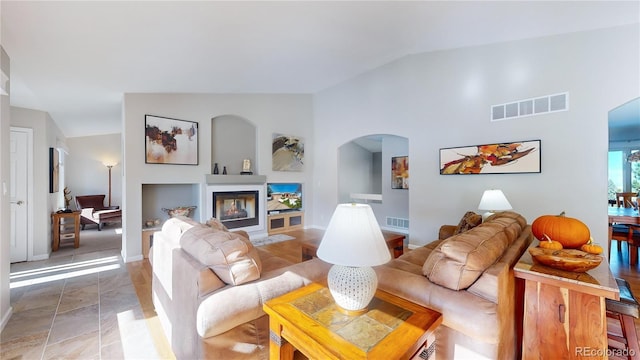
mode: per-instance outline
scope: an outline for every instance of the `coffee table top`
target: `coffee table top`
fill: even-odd
[[[314,283],[307,286],[269,301],[264,306],[264,310],[271,316],[276,316],[283,327],[294,327],[308,337],[312,343],[309,347],[319,346],[332,353],[337,357],[353,359],[363,358],[406,358],[411,356],[426,342],[427,338],[443,321],[440,313],[410,302],[380,290],[376,292],[376,296],[369,305],[366,313],[356,316],[350,316],[339,311],[328,289],[322,285]]]

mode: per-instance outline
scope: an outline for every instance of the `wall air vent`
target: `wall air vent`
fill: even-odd
[[[391,217],[386,217],[386,224],[387,226],[401,229],[409,229],[409,221],[410,220],[406,219]]]
[[[491,106],[491,121],[497,121],[508,120],[525,117],[569,110],[569,93],[567,92],[516,101],[508,103]]]

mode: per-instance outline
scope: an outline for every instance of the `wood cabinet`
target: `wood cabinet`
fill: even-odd
[[[269,235],[295,230],[303,229],[304,225],[304,211],[291,211],[275,214],[270,214],[267,216],[268,232]]]
[[[151,227],[149,228],[143,228],[142,231],[142,248],[143,258],[148,259],[149,257],[150,248],[153,246],[153,237],[155,232],[161,231],[162,227]]]
[[[519,279],[521,303],[522,327],[519,332],[522,346],[522,359],[607,359],[607,327],[605,298],[619,300],[619,290],[605,260],[596,268],[584,273],[565,272],[534,263],[528,251],[526,251],[514,268],[515,277]]]
[[[77,211],[67,213],[63,212],[51,213],[52,223],[52,251],[57,251],[62,240],[73,239],[75,248],[79,248],[80,216],[81,212]]]

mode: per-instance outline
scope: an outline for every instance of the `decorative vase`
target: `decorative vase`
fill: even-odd
[[[216,163],[214,163],[213,175],[214,174],[216,175],[219,174],[218,164]]]
[[[223,173],[221,174],[226,175],[227,175],[227,170],[225,165],[223,168]]]

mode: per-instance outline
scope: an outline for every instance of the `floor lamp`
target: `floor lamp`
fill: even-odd
[[[112,167],[115,165],[106,165],[106,166],[108,169],[108,207],[111,207],[111,175]]]

